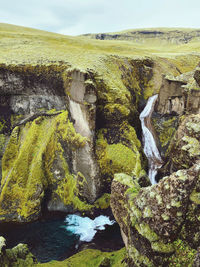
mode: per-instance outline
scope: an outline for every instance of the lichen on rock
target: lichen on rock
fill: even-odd
[[[112,184],[111,205],[113,213],[123,232],[123,238],[130,257],[137,267],[144,263],[144,266],[167,266],[164,264],[170,264],[174,261],[174,257],[170,257],[175,254],[179,253],[174,242],[180,239],[184,240],[186,246],[197,248],[199,244],[198,238],[192,242],[199,231],[200,224],[198,220],[198,213],[197,211],[199,203],[199,161],[188,170],[180,170],[167,177],[163,178],[157,185],[145,188],[135,187],[134,183],[128,179],[119,179],[117,175]],[[148,259],[151,263],[145,265],[145,259]],[[189,259],[190,264],[194,259],[193,257]],[[196,250],[194,250],[192,255],[195,256]],[[192,223],[192,227],[188,226]],[[123,213],[123,219],[121,215]]]
[[[169,169],[176,171],[182,168],[187,168],[191,167],[194,162],[200,158],[199,150],[200,146],[199,141],[199,137],[200,131],[198,130],[199,128],[200,118],[199,114],[191,114],[193,115],[184,116],[184,117],[181,122],[176,133],[172,139],[167,153],[169,159],[168,160],[167,164]]]

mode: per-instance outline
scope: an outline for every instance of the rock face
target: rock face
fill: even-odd
[[[158,103],[156,111],[161,114],[168,114],[168,115],[172,114],[181,115],[184,113],[185,107],[186,97],[184,94],[184,90],[181,86],[186,84],[186,83],[182,81],[172,81],[167,79],[163,79],[163,83],[161,88],[160,90]]]
[[[40,73],[39,68],[35,74],[31,69],[22,70],[18,69],[7,70],[1,67],[0,72],[0,81],[1,103],[1,109],[6,111],[10,110],[10,112],[18,115],[22,114],[24,115],[33,114],[37,111],[41,109],[51,110],[52,109],[63,110],[66,106],[66,95],[64,94],[62,82],[58,77],[58,72],[51,70],[51,75],[47,75]]]
[[[71,72],[65,81],[68,85],[65,90],[62,83],[57,76],[58,85],[54,80],[56,73],[53,71],[52,80],[48,80],[38,74],[39,78],[35,78],[38,70],[35,70],[36,74],[23,76],[22,73],[14,73],[8,70],[1,75],[1,92],[7,101],[3,102],[1,108],[6,111],[1,118],[2,128],[2,137],[7,141],[8,127],[12,132],[2,158],[2,176],[0,194],[0,218],[4,221],[29,221],[38,217],[41,211],[41,205],[48,190],[48,206],[49,210],[61,210],[65,211],[82,210],[89,210],[93,208],[92,204],[100,195],[100,186],[98,166],[96,161],[94,152],[95,112],[96,93],[92,84],[85,86],[86,74],[77,71]]]
[[[158,113],[168,115],[181,115],[185,114],[186,111],[190,113],[199,113],[200,109],[200,90],[199,92],[200,87],[196,84],[195,85],[193,84],[194,80],[192,73],[189,73],[189,76],[185,75],[186,76],[181,76],[174,78],[175,77],[167,78],[163,78],[163,82],[160,91],[158,104],[156,110]]]
[[[163,178],[157,185],[145,188],[140,188],[136,182],[132,181],[131,177],[125,177],[122,179],[117,174],[112,184],[111,205],[114,215],[120,225],[122,232],[122,236],[129,254],[136,266],[165,266],[170,263],[170,258],[176,251],[176,245],[175,241],[179,240],[184,240],[186,244],[196,248],[199,246],[199,237],[200,224],[198,220],[199,190],[199,186],[200,162],[198,161],[193,167],[187,170],[180,170],[167,177]]]
[[[51,211],[80,212],[93,213],[95,209],[103,209],[109,207],[110,187],[112,182],[111,207],[114,215],[120,226],[122,235],[129,255],[128,266],[173,266],[174,262],[183,263],[182,248],[186,251],[187,264],[191,263],[195,256],[197,263],[196,249],[200,246],[199,241],[199,194],[200,190],[199,125],[200,121],[199,112],[200,104],[199,99],[198,70],[176,77],[164,77],[155,70],[154,62],[148,59],[140,60],[122,59],[114,57],[106,64],[114,71],[104,78],[94,72],[88,71],[71,70],[62,65],[56,66],[3,66],[0,70],[0,92],[1,96],[0,109],[0,152],[2,171],[0,194],[0,221],[6,222],[10,221],[25,222],[36,220],[41,214],[43,205]],[[158,184],[151,187],[147,176],[147,161],[142,151],[142,146],[138,137],[141,137],[141,128],[139,120],[139,112],[148,96],[157,93],[159,88],[154,89],[159,79],[160,92],[153,116],[153,122],[162,154],[166,161],[162,173],[166,174]],[[115,85],[116,77],[121,77],[119,82]]]
[[[181,116],[189,114],[198,114],[200,111],[200,88],[196,80],[197,75],[198,71],[198,67],[193,71],[182,74],[176,77],[170,76],[163,77],[159,93],[158,101],[153,116],[153,123],[158,139],[158,143],[160,144],[160,148],[162,157],[166,157],[167,156],[166,152],[173,137],[179,125],[181,120]]]
[[[168,159],[169,157],[167,164],[168,167],[171,172],[179,170],[181,168],[186,168],[186,169],[191,167],[195,161],[200,159],[200,126],[199,128],[200,122],[200,114],[193,114],[195,115],[191,115],[185,116],[185,117],[180,124],[176,133],[171,141],[171,142],[168,153]]]

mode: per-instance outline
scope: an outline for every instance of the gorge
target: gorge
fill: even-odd
[[[5,267],[26,266],[85,266],[89,267],[148,266],[198,266],[200,241],[200,182],[199,178],[200,170],[200,59],[198,47],[198,34],[194,34],[195,30],[172,31],[168,29],[159,29],[159,35],[152,32],[146,37],[148,30],[131,34],[137,37],[126,41],[94,39],[90,36],[72,37],[9,25],[1,24],[0,35],[2,44],[0,66],[0,196],[0,265]],[[180,35],[186,32],[190,39],[182,46]],[[142,143],[142,133],[144,137],[144,150]]]

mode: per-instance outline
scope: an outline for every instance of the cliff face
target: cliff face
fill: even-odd
[[[168,28],[154,28],[150,29],[146,29],[130,30],[120,32],[112,33],[87,34],[82,35],[88,38],[93,38],[101,40],[123,40],[136,42],[141,43],[139,42],[144,42],[150,40],[156,41],[157,40],[164,43],[185,44],[190,42],[193,40],[199,40],[200,36],[200,31],[197,29],[180,29],[176,28],[172,29]]]
[[[146,88],[152,89],[150,82],[154,76],[153,71],[153,61],[146,60],[127,61],[112,59],[122,77],[122,88],[112,89],[106,81],[93,72],[83,72],[76,70],[69,70],[64,66],[32,66],[28,65],[22,66],[1,66],[1,118],[1,139],[2,173],[0,195],[0,215],[1,221],[29,221],[37,219],[40,215],[43,202],[50,211],[64,211],[69,212],[82,211],[91,213],[96,209],[109,207],[109,199],[110,187],[114,173],[122,171],[137,178],[142,183],[148,183],[144,168],[146,163],[142,163],[141,145],[133,126],[140,129],[137,107],[144,94]]]
[[[66,211],[91,209],[93,206],[89,204],[94,202],[100,194],[100,185],[98,169],[94,154],[95,110],[96,94],[92,85],[85,85],[86,79],[86,74],[76,71],[69,73],[67,78],[63,81],[60,73],[50,69],[47,76],[45,71],[39,69],[29,70],[25,74],[26,66],[24,70],[3,69],[1,77],[2,110],[1,121],[2,150],[4,146],[3,142],[7,143],[5,151],[3,155],[2,162],[1,199],[1,216],[2,220],[12,220],[25,221],[34,219],[39,216],[41,209],[41,204],[45,197],[46,192],[50,192],[50,196],[48,200],[48,206],[49,210],[64,210]],[[68,87],[64,88],[63,82],[68,83]]]

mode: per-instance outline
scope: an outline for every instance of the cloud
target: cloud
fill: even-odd
[[[170,27],[176,26],[181,27],[200,27],[200,24],[198,11],[200,7],[200,2],[196,0],[139,0],[68,0],[17,0],[8,0],[1,3],[0,16],[2,22],[25,26],[72,35],[93,32],[109,32],[132,28],[151,27],[159,27],[163,26]]]

